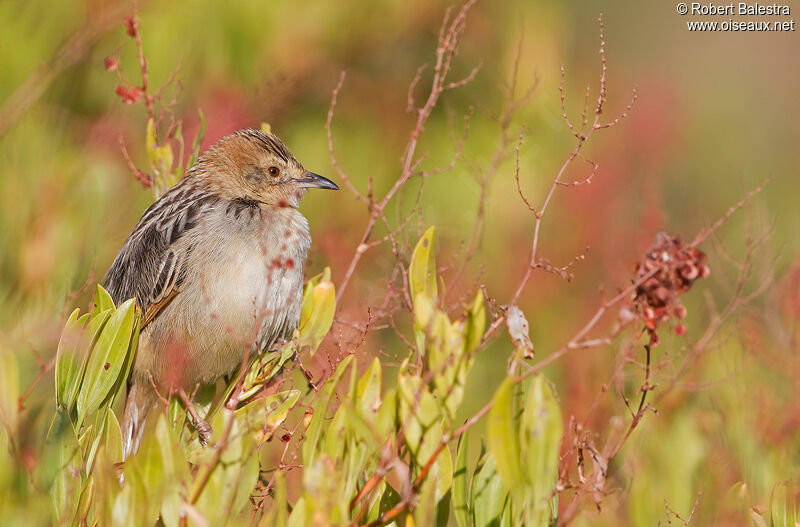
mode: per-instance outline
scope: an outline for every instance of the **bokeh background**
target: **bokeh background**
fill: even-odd
[[[431,117],[418,149],[431,153],[422,167],[445,166],[457,148],[465,112],[474,107],[464,154],[453,170],[428,178],[421,203],[423,224],[436,224],[444,262],[467,242],[480,205],[480,181],[497,147],[506,86],[519,51],[519,91],[539,79],[536,93],[515,115],[509,131],[515,138],[525,124],[520,176],[527,195],[538,203],[574,142],[561,117],[559,94],[560,64],[566,68],[567,110],[579,115],[587,82],[597,91],[600,13],[605,22],[609,83],[608,117],[613,118],[629,103],[632,87],[638,86],[638,101],[627,120],[593,138],[585,153],[601,167],[592,184],[558,191],[543,225],[541,254],[558,265],[589,248],[585,260],[574,265],[571,283],[548,273],[535,274],[519,303],[530,319],[536,351],[542,358],[575,334],[602,300],[598,287],[611,291],[630,282],[633,266],[660,229],[690,239],[768,177],[773,177],[763,193],[730,219],[707,245],[713,274],[701,288],[721,306],[730,298],[748,238],[770,233],[754,261],[750,286],[771,279],[774,285],[732,319],[679,385],[641,425],[614,464],[601,511],[587,504],[576,525],[654,525],[667,519],[665,503],[686,517],[697,499],[693,524],[737,522],[725,511],[739,503],[765,508],[774,483],[799,476],[800,366],[796,336],[800,310],[798,171],[800,135],[799,33],[689,33],[685,21],[704,18],[677,15],[675,2],[525,1],[478,2],[471,12],[453,73],[456,79],[482,64],[475,81],[445,95]],[[138,80],[135,45],[124,30],[129,4],[100,1],[8,0],[0,4],[0,342],[21,359],[22,386],[27,386],[54,352],[66,312],[91,299],[81,286],[100,280],[152,195],[131,176],[117,142],[123,137],[135,162],[146,165],[143,106],[128,106],[115,94],[117,75],[104,69],[104,58],[118,53],[126,76]],[[408,86],[420,64],[433,62],[438,28],[449,2],[361,0],[297,2],[242,0],[233,3],[210,1],[140,2],[139,15],[152,84],[160,86],[174,70],[181,88],[176,107],[189,145],[199,125],[198,108],[207,116],[205,146],[236,129],[269,123],[307,168],[337,179],[328,151],[324,119],[341,70],[347,72],[332,127],[338,160],[361,190],[371,176],[379,193],[395,181],[413,119],[405,110]],[[526,265],[534,218],[516,193],[512,147],[488,187],[483,240],[469,264],[463,290],[482,283],[501,304],[511,296]],[[338,193],[309,192],[301,208],[310,220],[314,240],[307,276],[329,265],[338,284],[359,241],[369,213],[345,190]],[[585,418],[595,400],[600,402],[589,418],[600,440],[612,430],[622,401],[600,391],[611,376],[616,353],[611,348],[572,353],[548,368],[567,414]],[[365,306],[380,299],[394,258],[386,245],[361,263],[338,316],[365,319]],[[465,417],[481,407],[502,377],[511,345],[503,335],[482,351],[468,387]],[[366,358],[376,353],[401,357],[405,350],[390,330],[373,332],[361,350]],[[708,301],[698,289],[687,298],[689,338],[697,337],[709,320]],[[669,381],[669,356],[679,356],[686,340],[667,336],[662,344],[662,381]],[[27,408],[47,405],[53,396],[46,380],[25,399]],[[585,178],[589,166],[576,161],[567,177]],[[401,195],[408,208],[415,189]],[[416,94],[422,98],[428,72]],[[632,369],[631,382],[642,382]]]

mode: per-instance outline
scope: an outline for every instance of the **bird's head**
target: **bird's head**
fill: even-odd
[[[338,190],[338,186],[327,178],[306,170],[278,137],[273,134],[253,129],[243,129],[219,140],[206,151],[192,170],[191,174],[202,179],[202,182],[229,199],[244,199],[257,201],[268,205],[297,207],[307,188],[317,188]]]

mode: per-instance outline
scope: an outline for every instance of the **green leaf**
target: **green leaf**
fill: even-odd
[[[293,339],[285,343],[281,351],[263,352],[260,357],[252,362],[245,375],[238,398],[238,405],[247,404],[248,400],[263,390],[270,380],[283,371],[284,364],[296,355],[296,348],[295,341],[298,337],[298,331],[295,329]],[[238,377],[232,377],[223,395],[208,415],[213,416],[222,404],[228,401],[238,383]]]
[[[209,444],[214,446],[203,449],[191,462],[200,463],[189,494],[190,498],[199,494],[196,504],[197,509],[206,518],[210,525],[221,526],[229,523],[231,515],[239,513],[248,504],[250,492],[257,483],[259,470],[259,458],[255,441],[232,411],[224,407],[222,412],[218,413],[211,422],[214,432]],[[226,444],[221,444],[223,435],[230,426]],[[207,482],[201,490],[200,482],[207,477]],[[218,457],[214,456],[216,449],[222,449]]]
[[[288,503],[284,471],[278,471],[275,476],[273,499],[273,505],[271,509],[268,522],[262,523],[262,527],[287,527],[288,521]]]
[[[453,474],[453,464],[452,455],[448,446],[444,446],[438,455],[426,479],[424,486],[431,483],[435,484],[435,498],[437,503],[445,497],[449,492],[452,486]],[[444,431],[440,430],[440,441]]]
[[[57,443],[70,427],[71,423],[65,407],[58,405],[56,408],[51,422],[46,433],[45,438],[47,442]],[[3,430],[0,427],[0,432]]]
[[[307,507],[314,511],[314,525],[347,525],[346,521],[349,519],[349,497],[344,494],[345,479],[341,473],[339,464],[325,454],[320,452],[311,465],[304,463],[303,482],[306,492],[304,496]]]
[[[377,413],[375,424],[375,430],[379,433],[386,435],[397,428],[397,414],[398,402],[396,388],[389,388],[383,396],[383,400]]]
[[[79,472],[82,461],[79,454],[79,445],[70,428],[53,443],[56,450],[55,455],[55,463],[58,467],[51,489],[51,494],[54,516],[58,519],[64,520],[75,512],[74,505],[79,495],[82,478],[74,476]],[[0,430],[0,438],[6,435]],[[0,455],[0,461],[6,458]]]
[[[414,306],[415,338],[418,351],[422,355],[426,354],[425,337],[425,331],[437,311],[435,307],[438,295],[437,279],[434,244],[435,226],[430,226],[416,245],[409,264],[409,290]]]
[[[77,399],[78,415],[78,424],[82,423],[85,417],[96,411],[118,381],[119,375],[125,365],[137,319],[134,299],[130,299],[121,305],[111,316],[103,328],[89,358],[80,392]]]
[[[149,118],[147,123],[146,134],[146,142],[148,158],[154,171],[156,171],[164,175],[170,171],[173,163],[174,158],[171,146],[168,143],[162,146],[157,144],[157,140],[155,134],[155,128],[153,119]]]
[[[278,360],[280,356],[278,352],[262,352],[259,357],[254,360],[245,374],[242,384],[242,390],[239,396],[239,401],[245,401],[253,395],[259,392],[263,387],[265,382],[274,375],[274,371],[277,367]],[[224,399],[227,400],[238,383],[238,378],[234,377],[230,381]]]
[[[526,480],[530,489],[528,500],[533,507],[533,512],[540,521],[549,520],[549,510],[548,501],[557,480],[560,449],[563,432],[561,409],[549,383],[543,375],[536,375],[528,387],[524,408],[521,420],[520,435],[522,466],[526,468]]]
[[[159,483],[163,486],[159,495],[161,503],[160,508],[160,516],[166,527],[178,527],[180,521],[183,486],[189,482],[189,470],[176,432],[170,425],[164,414],[160,412],[155,434],[158,450],[158,456],[162,465],[164,473],[163,480]]]
[[[482,292],[478,290],[464,322],[464,327],[463,331],[466,351],[471,352],[479,346],[485,329],[485,305]]]
[[[432,226],[427,229],[418,242],[413,252],[409,267],[409,286],[411,297],[415,299],[418,294],[424,294],[430,299],[435,301],[438,295],[434,243],[435,227]]]
[[[198,109],[200,124],[197,134],[196,134],[192,144],[192,151],[186,167],[192,167],[196,163],[199,158],[201,148],[206,129],[206,123],[204,114],[202,110]]]
[[[347,417],[347,404],[342,404],[335,413],[333,419],[329,421],[326,427],[325,432],[322,438],[323,442],[323,451],[331,460],[343,460],[346,446],[347,446],[348,438],[346,434]]]
[[[297,390],[289,390],[258,399],[237,410],[235,415],[243,425],[245,429],[249,430],[258,444],[270,439],[275,431],[286,418],[290,410],[300,398],[301,392]]]
[[[0,340],[0,424],[6,427],[9,433],[13,435],[17,428],[19,412],[18,408],[19,400],[19,370],[16,357],[11,351],[7,349],[3,340]]]
[[[122,461],[123,447],[121,429],[117,418],[113,410],[109,409],[106,413],[106,421],[103,432],[103,443],[106,449],[106,454],[109,460],[113,463],[118,463]]]
[[[508,491],[504,485],[502,479],[497,471],[497,466],[492,452],[486,452],[478,462],[472,481],[470,500],[472,506],[473,526],[478,527],[499,527],[504,510],[507,505]]]
[[[69,410],[74,403],[79,391],[81,379],[85,365],[87,343],[84,328],[88,316],[79,317],[80,309],[75,309],[69,316],[61,335],[58,346],[55,370],[56,399],[58,404]]]
[[[330,278],[330,269],[326,267],[324,272],[309,280],[304,289],[299,327],[300,341],[301,345],[309,345],[311,354],[314,353],[330,329],[335,311],[335,288]]]
[[[108,452],[105,444],[101,444],[96,455],[95,465],[91,474],[95,481],[95,485],[97,492],[93,500],[92,508],[93,514],[97,521],[97,525],[112,525],[112,512],[115,499],[122,489],[120,485],[120,476],[113,460],[109,458]]]
[[[273,487],[274,491],[272,496],[273,502],[258,524],[258,527],[287,527],[288,521],[288,503],[286,487],[285,474],[282,470],[278,470],[274,475]]]
[[[84,358],[88,359],[89,352],[95,345],[104,327],[114,310],[114,307],[97,312],[93,311],[88,323],[88,333],[90,337],[89,345]]]
[[[511,496],[507,497],[499,527],[516,527],[521,524],[523,524],[523,519],[522,515],[517,513],[514,507],[515,503],[512,501]],[[548,527],[549,523],[546,522],[542,523],[538,523],[535,521],[526,520],[525,524],[535,526]]]
[[[93,315],[110,309],[114,309],[115,307],[113,300],[108,292],[98,283],[94,302],[95,306],[92,312]]]
[[[378,407],[380,383],[379,368],[373,364],[359,381],[356,361],[352,360],[351,365],[350,386],[333,418],[326,423],[324,433],[318,450],[325,455],[325,459],[333,460],[337,465],[337,479],[336,494],[344,498],[355,494],[358,484],[367,468],[366,464],[375,461],[386,440],[387,429],[382,430],[375,424]],[[314,505],[318,505],[319,500],[312,495]],[[364,411],[369,414],[364,418]],[[359,389],[363,395],[359,397]]]
[[[415,329],[421,332],[427,329],[437,312],[435,305],[434,300],[424,293],[419,293],[414,296],[414,304],[413,302],[414,313]]]
[[[352,354],[344,358],[337,366],[335,371],[325,384],[320,402],[315,408],[303,441],[302,450],[302,456],[305,465],[311,465],[319,452],[318,448],[325,426],[327,426],[327,415],[328,409],[336,393],[336,388],[345,372],[353,359]]]
[[[441,424],[443,420],[443,412],[437,401],[419,376],[402,374],[398,376],[397,394],[399,405],[399,416],[402,424],[405,440],[416,463],[420,466],[424,466],[437,447],[441,438]]]
[[[287,522],[288,527],[313,527],[314,513],[312,507],[307,502],[306,496],[304,495],[299,498],[295,503]]]
[[[94,424],[85,428],[81,431],[80,440],[89,446],[85,452],[83,459],[84,465],[83,469],[87,476],[91,474],[94,468],[95,457],[104,437],[105,427],[107,420],[107,415],[110,411],[108,403],[102,405],[94,415]]]
[[[443,409],[420,376],[405,373],[401,373],[398,377],[397,391],[399,415],[403,430],[405,440],[415,464],[420,470],[427,465],[438,449],[443,439],[446,423]],[[452,457],[448,447],[441,450],[433,463],[424,484],[435,484],[435,494],[436,501],[440,500],[450,488],[452,483]],[[401,372],[407,369],[405,363],[401,368]]]
[[[374,422],[376,416],[381,406],[381,365],[378,358],[374,358],[369,367],[358,382],[356,397],[362,417],[369,422]]]
[[[453,508],[455,517],[459,527],[471,527],[470,518],[471,513],[468,499],[469,477],[467,470],[467,449],[468,443],[466,430],[459,438],[457,448],[456,458],[453,476],[452,492]]]
[[[471,359],[464,352],[464,342],[459,325],[451,323],[445,312],[437,310],[432,323],[428,326],[427,353],[428,368],[433,375],[434,392],[446,411],[449,420],[454,419],[463,397],[467,375],[472,363]]]
[[[77,503],[77,518],[87,518],[89,514],[89,509],[92,504],[95,490],[95,479],[90,475],[87,479]]]
[[[158,160],[157,151],[157,142],[155,134],[154,120],[150,117],[147,122],[146,129],[146,148],[148,159],[151,164],[155,164]]]
[[[436,527],[447,527],[449,523],[450,511],[451,493],[449,490],[438,502],[436,508]]]
[[[141,518],[155,517],[159,514],[163,498],[169,499],[166,495],[173,486],[174,482],[174,474],[167,460],[163,459],[161,441],[162,437],[158,437],[158,430],[161,426],[161,422],[166,420],[163,414],[159,416],[155,434],[149,434],[145,437],[139,451],[125,462],[125,473],[126,485],[128,477],[135,472],[141,479],[143,485],[147,490],[148,500],[138,506],[142,509],[137,512]],[[164,447],[169,447],[169,442]]]
[[[775,484],[772,490],[770,501],[771,521],[771,527],[795,527],[800,521],[800,488],[795,485],[793,481],[789,480]]]
[[[368,511],[363,520],[363,524],[368,524],[377,520],[381,513],[381,503],[388,486],[385,480],[381,479],[377,486],[377,488],[373,491],[368,499]]]
[[[436,510],[438,499],[435,486],[427,478],[425,482],[416,494],[414,505],[410,511],[412,513],[413,523],[407,520],[406,525],[421,526],[433,526],[438,527]]]
[[[91,315],[85,328],[85,334],[81,336],[79,342],[75,343],[73,348],[80,363],[77,374],[74,381],[67,387],[69,391],[66,394],[67,410],[67,414],[70,415],[73,408],[77,403],[78,397],[86,381],[86,369],[90,356],[100,337],[108,321],[114,312],[114,308],[105,309],[99,312],[96,305]],[[82,424],[82,420],[75,423],[78,427]],[[84,317],[79,317],[78,322],[85,320]]]
[[[506,377],[494,394],[492,401],[493,405],[488,415],[488,444],[497,465],[497,470],[501,476],[506,487],[510,489],[519,489],[523,482],[520,457],[519,428],[519,423],[515,416],[514,399],[515,382],[512,378]]]
[[[348,440],[356,444],[359,451],[359,456],[363,453],[369,453],[369,455],[379,451],[385,444],[389,427],[382,427],[364,419],[360,412],[354,407],[350,401],[344,400],[336,414],[343,413],[344,425],[344,430],[347,434]],[[335,430],[331,426],[330,431]]]
[[[149,509],[148,504],[148,491],[137,471],[130,470],[125,472],[125,482],[120,493],[116,497],[113,504],[111,513],[112,523],[115,527],[137,527],[153,521],[153,517],[148,514]]]
[[[378,513],[375,518],[376,519],[384,514],[399,504],[402,499],[400,495],[392,486],[387,484],[382,494],[378,509]],[[388,524],[390,526],[407,525],[403,520],[405,513],[402,513],[399,517],[398,521]]]
[[[752,508],[749,509],[751,519],[755,527],[769,527],[766,520],[764,516]]]
[[[140,331],[141,312],[137,307],[136,316],[132,334],[130,344],[124,359],[124,363],[117,381],[112,389],[112,394],[117,394],[126,389],[128,380],[132,369],[139,343]]]
[[[154,121],[151,117],[147,122],[146,133],[146,145],[147,153],[153,180],[153,190],[156,198],[158,198],[176,182],[177,176],[173,170],[174,159],[174,155],[170,142],[159,145],[156,137]],[[177,172],[181,171],[179,166]]]

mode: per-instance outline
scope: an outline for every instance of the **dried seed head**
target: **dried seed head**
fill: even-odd
[[[690,289],[695,281],[710,274],[710,269],[706,262],[706,254],[694,247],[685,247],[680,237],[673,237],[662,232],[657,235],[653,246],[647,251],[643,260],[635,266],[635,279],[644,281],[637,287],[634,297],[634,307],[644,321],[646,327],[651,333],[651,337],[655,332],[659,323],[668,319],[672,316],[680,320],[686,316],[686,308],[679,303],[678,297]],[[676,333],[685,334],[685,325],[680,324],[675,328]]]

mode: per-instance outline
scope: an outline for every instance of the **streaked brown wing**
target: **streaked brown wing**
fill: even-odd
[[[196,227],[208,211],[219,204],[219,197],[194,189],[185,178],[147,209],[122,248],[106,276],[104,284],[116,304],[135,297],[144,314],[143,327],[156,318],[178,293],[186,272],[185,263],[192,248],[182,241],[186,233]]]
[[[172,289],[168,294],[164,296],[157,302],[150,305],[145,312],[144,315],[141,326],[142,331],[168,304],[177,296],[179,291],[176,289]]]

